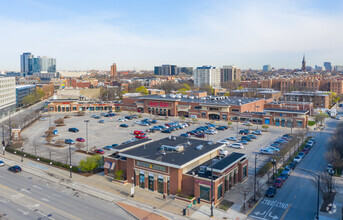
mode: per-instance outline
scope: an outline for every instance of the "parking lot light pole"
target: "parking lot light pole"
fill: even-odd
[[[317,206],[316,219],[319,219],[319,205],[320,189],[320,175],[313,172],[309,170],[301,168],[297,168],[299,169],[310,174],[311,175],[317,180]]]
[[[69,155],[70,169],[70,178],[72,178],[72,170],[71,157],[71,146],[69,142]]]
[[[88,140],[88,124],[89,120],[84,120],[85,123],[86,121],[86,144],[87,152],[86,150],[87,154],[89,149]]]

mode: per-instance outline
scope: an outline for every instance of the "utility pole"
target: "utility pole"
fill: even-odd
[[[72,178],[72,170],[71,157],[71,147],[69,142],[69,155],[70,169],[70,178]]]
[[[85,123],[86,121],[86,142],[87,152],[86,150],[87,154],[89,149],[88,140],[88,124],[89,120],[84,120]]]

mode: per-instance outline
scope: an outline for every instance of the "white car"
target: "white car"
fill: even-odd
[[[225,145],[229,145],[230,143],[228,141],[224,140],[220,140],[216,142],[218,143],[225,144]]]
[[[273,151],[269,149],[260,149],[259,153],[262,154],[270,155],[273,154]]]
[[[141,123],[141,121],[136,121],[133,123],[140,125]]]
[[[243,123],[243,125],[249,125],[253,123],[250,122],[247,122]]]
[[[300,156],[296,156],[293,160],[293,162],[299,163],[302,159]]]
[[[42,117],[38,119],[41,121],[46,121],[48,119],[46,117]]]
[[[233,148],[242,149],[245,147],[240,143],[232,143],[234,144],[230,144],[229,147]]]
[[[219,153],[220,155],[227,156],[229,153],[227,150],[221,149],[220,148]]]
[[[137,141],[137,139],[136,138],[132,138],[128,141],[133,142]]]
[[[5,166],[5,162],[4,161],[0,161],[0,167]]]
[[[124,118],[123,118],[117,120],[120,122],[124,122],[128,120]]]
[[[215,130],[208,130],[204,133],[211,135],[217,134],[217,131]]]

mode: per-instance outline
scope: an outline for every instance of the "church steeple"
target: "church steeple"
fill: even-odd
[[[304,53],[302,63],[302,67],[301,69],[304,73],[306,70],[306,64],[305,55]]]

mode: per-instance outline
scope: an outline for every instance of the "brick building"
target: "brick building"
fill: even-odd
[[[306,102],[313,103],[313,106],[316,108],[329,108],[330,104],[330,95],[326,93],[328,92],[316,91],[312,92],[306,91],[293,91],[289,93],[284,93],[282,100],[284,101],[295,102],[295,103],[302,102]]]
[[[225,145],[196,139],[191,139],[179,137],[170,137],[155,141],[144,139],[131,143],[117,146],[114,154],[105,158],[105,175],[115,177],[116,173],[121,170],[123,174],[123,179],[136,186],[161,193],[175,195],[180,193],[201,198],[204,202],[209,202],[211,197],[211,178],[213,174],[213,189],[214,203],[216,204],[224,198],[224,193],[229,191],[236,183],[241,182],[248,177],[248,161],[245,154],[237,153],[232,153],[227,156],[220,156],[219,151]]]

